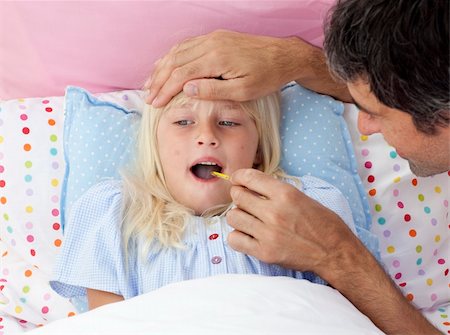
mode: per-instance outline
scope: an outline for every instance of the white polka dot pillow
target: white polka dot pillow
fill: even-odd
[[[416,177],[411,173],[407,161],[398,156],[394,148],[388,145],[381,135],[364,136],[359,133],[356,126],[357,110],[353,105],[347,105],[346,110],[346,119],[350,129],[358,162],[358,169],[368,196],[373,221],[372,232],[379,237],[381,258],[392,279],[399,287],[407,298],[417,307],[423,309],[424,313],[445,333],[450,333],[450,322],[448,315],[450,304],[450,277],[449,270],[450,258],[449,191],[450,173],[445,173],[431,177],[423,178]]]
[[[65,167],[62,149],[64,115],[63,110],[63,97],[21,99],[0,102],[0,261],[0,334],[18,333],[49,321],[72,315],[75,310],[69,302],[52,291],[48,284],[48,277],[52,270],[54,260],[62,241],[60,214],[60,195]]]
[[[376,238],[370,233],[370,218],[368,214],[368,207],[357,171],[349,134],[343,118],[343,104],[328,97],[314,93],[295,84],[291,84],[284,88],[282,95],[283,120],[281,130],[284,148],[282,165],[288,173],[295,175],[311,174],[324,179],[340,188],[349,201],[360,237],[375,253],[378,247]],[[134,91],[114,92],[118,99],[105,101],[107,94],[95,97],[81,88],[69,87],[66,93],[66,114],[64,146],[67,167],[63,190],[63,209],[70,210],[71,204],[93,184],[106,177],[118,177],[118,168],[128,161],[139,115],[138,111],[143,110],[142,92]]]

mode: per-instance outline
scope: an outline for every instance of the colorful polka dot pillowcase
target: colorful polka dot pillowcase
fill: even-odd
[[[54,259],[62,242],[60,203],[60,196],[65,167],[62,149],[64,115],[63,114],[63,97],[50,97],[48,98],[23,99],[0,102],[0,270],[0,334],[17,333],[43,323],[73,314],[75,310],[70,303],[53,292],[48,285],[48,277],[52,270]]]
[[[407,161],[398,156],[394,148],[388,145],[381,135],[364,136],[359,133],[356,126],[357,110],[353,105],[347,105],[345,116],[351,132],[358,162],[358,169],[366,190],[373,219],[372,232],[379,237],[381,258],[392,279],[415,306],[424,310],[425,315],[429,317],[445,332],[450,332],[450,322],[448,315],[450,300],[450,256],[449,193],[450,173],[446,172],[432,177],[420,178],[413,175],[410,170]]]
[[[282,163],[283,168],[289,173],[295,175],[311,174],[326,180],[340,188],[350,204],[358,233],[366,245],[376,254],[378,246],[376,238],[370,232],[370,218],[360,179],[358,175],[350,137],[343,118],[343,104],[329,97],[316,94],[293,83],[285,87],[282,93],[282,101],[283,117],[281,129],[284,149]],[[68,87],[66,94],[66,114],[64,148],[67,168],[63,189],[62,208],[69,212],[72,203],[92,185],[104,178],[119,178],[118,169],[128,161],[139,116],[139,111],[144,109],[141,92],[137,91],[123,92],[127,99],[118,102],[105,101],[80,88]]]

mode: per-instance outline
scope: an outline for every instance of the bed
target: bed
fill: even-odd
[[[294,333],[301,329],[307,334],[382,334],[373,324],[333,288],[285,278],[231,275],[207,278],[173,284],[143,296],[85,313],[77,303],[58,296],[48,284],[55,258],[63,242],[64,214],[70,204],[92,184],[104,177],[116,177],[118,167],[127,162],[131,146],[130,133],[137,122],[145,93],[139,90],[153,62],[175,43],[189,36],[224,28],[276,36],[298,35],[319,46],[322,41],[321,23],[332,1],[271,2],[143,2],[1,3],[0,72],[0,335],[28,332],[39,334],[106,334],[114,333],[203,334],[210,333],[263,334]],[[283,168],[294,174],[314,174],[326,179],[342,189],[351,204],[359,235],[366,245],[378,258],[405,296],[433,323],[445,333],[450,333],[449,306],[449,228],[448,224],[449,172],[423,179],[412,175],[406,162],[379,135],[361,136],[356,127],[356,107],[309,91],[292,83],[283,89]],[[116,143],[105,147],[105,160],[92,159],[89,137],[99,126],[109,131],[100,131],[102,143]],[[147,43],[142,43],[142,31],[146,32]]]

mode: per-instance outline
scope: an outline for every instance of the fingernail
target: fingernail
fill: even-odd
[[[198,87],[196,85],[192,84],[188,84],[186,85],[185,85],[184,89],[183,89],[186,95],[192,97],[197,96],[198,94]]]
[[[158,97],[156,97],[151,103],[152,106],[155,107],[159,107],[156,105],[158,101]]]

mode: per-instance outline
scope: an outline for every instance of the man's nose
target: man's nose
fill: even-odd
[[[359,111],[358,116],[358,124],[357,122],[359,132],[363,135],[371,135],[375,133],[379,133],[380,131],[379,121],[375,119],[368,114],[364,112]]]

